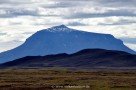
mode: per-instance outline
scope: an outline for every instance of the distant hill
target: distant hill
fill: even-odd
[[[67,67],[84,68],[104,68],[117,67],[115,68],[122,67],[136,67],[136,55],[132,55],[132,54],[120,51],[107,50],[101,49],[85,49],[73,54],[68,54],[64,53],[55,55],[39,56],[29,56],[12,61],[8,62],[5,63],[0,65],[1,68],[9,68],[13,67],[22,68],[38,68],[43,67],[41,68],[50,67]]]
[[[92,49],[97,48],[111,50],[116,50],[123,51],[131,53],[135,53],[134,51],[130,49],[126,46],[125,46],[121,40],[117,39],[113,36],[109,34],[104,34],[94,33],[82,31],[77,30],[69,28],[64,25],[59,25],[61,26],[50,27],[52,28],[44,29],[42,30],[37,32],[30,37],[25,41],[25,43],[14,49],[1,53],[0,54],[0,63],[4,63],[5,62],[10,61],[27,56],[37,56],[41,55],[41,56],[53,54],[66,53],[71,54],[77,52],[77,51],[89,48]]]

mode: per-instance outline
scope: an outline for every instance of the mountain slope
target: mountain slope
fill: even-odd
[[[136,53],[124,45],[122,41],[113,37],[112,35],[106,34],[91,33],[91,32],[80,31],[72,29],[69,28],[64,25],[59,25],[61,26],[57,26],[39,31],[38,32],[34,34],[25,41],[25,43],[18,47],[14,49],[4,52],[0,54],[0,63],[1,63],[17,59],[22,57],[29,56],[47,55],[51,54],[66,53],[70,54],[78,51],[83,49],[90,48],[98,48],[112,50],[116,50],[123,51],[131,53]]]
[[[115,51],[100,49],[85,49],[73,54],[64,54],[66,53],[54,55],[40,56],[29,56],[19,59],[5,63],[0,65],[1,68],[13,67],[24,68],[28,68],[49,67],[68,67],[85,68],[99,68],[104,67],[102,68],[121,67],[136,67],[136,55],[133,55],[125,52],[119,51]]]

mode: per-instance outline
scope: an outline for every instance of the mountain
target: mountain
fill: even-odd
[[[76,53],[70,54],[68,54],[64,53],[55,55],[39,56],[29,56],[12,61],[8,62],[5,63],[0,65],[0,68],[36,68],[53,67],[61,67],[84,68],[110,68],[114,67],[115,68],[132,68],[136,67],[136,55],[135,55],[121,51],[106,50],[102,49],[85,49]]]
[[[109,34],[101,34],[88,32],[82,31],[77,30],[69,28],[64,25],[59,25],[61,26],[50,27],[52,28],[44,29],[42,30],[37,32],[28,38],[23,44],[18,47],[8,51],[1,53],[0,54],[0,63],[4,63],[5,62],[14,60],[22,57],[29,56],[41,56],[53,54],[63,53],[67,53],[69,54],[74,53],[80,50],[90,48],[90,49],[94,48],[98,48],[110,50],[114,50],[123,51],[131,53],[135,53],[134,51],[125,46],[121,40],[117,39],[113,36]]]

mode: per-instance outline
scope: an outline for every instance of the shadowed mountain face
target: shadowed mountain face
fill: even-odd
[[[0,54],[0,63],[1,63],[13,60],[27,56],[41,56],[53,54],[63,53],[67,53],[69,54],[77,52],[77,51],[89,48],[91,49],[98,48],[110,50],[116,50],[123,51],[131,53],[135,53],[135,52],[124,45],[122,41],[113,37],[112,35],[106,34],[91,33],[91,32],[80,31],[72,29],[69,28],[64,25],[59,25],[61,26],[58,26],[42,30],[37,32],[30,37],[25,41],[25,43],[18,47],[14,49],[1,53]]]
[[[1,68],[10,67],[26,68],[49,67],[65,67],[88,68],[97,68],[106,67],[104,68],[113,67],[136,67],[136,55],[133,55],[125,52],[119,51],[115,51],[100,49],[85,49],[73,54],[64,54],[66,53],[54,55],[40,56],[29,56],[12,61],[5,63],[0,65]]]

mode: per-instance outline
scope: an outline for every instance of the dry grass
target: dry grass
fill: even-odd
[[[0,90],[37,90],[35,89],[42,90],[53,90],[57,89],[68,90],[136,90],[136,72],[134,71],[121,72],[117,71],[73,71],[62,69],[64,70],[54,70],[36,69],[7,69],[3,70],[4,69],[0,70]]]

